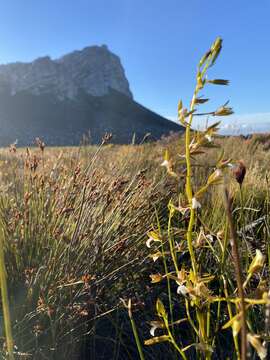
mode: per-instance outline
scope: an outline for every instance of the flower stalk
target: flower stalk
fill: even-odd
[[[232,201],[230,197],[227,189],[225,187],[225,196],[226,210],[230,231],[231,237],[232,253],[233,257],[237,283],[238,293],[240,300],[241,327],[241,360],[246,360],[247,354],[247,337],[246,314],[244,290],[242,276],[242,272],[240,259],[237,241],[237,235],[233,221],[232,216]]]
[[[4,256],[3,241],[3,233],[1,233],[0,236],[0,275],[1,295],[4,321],[5,331],[6,340],[8,355],[9,360],[13,360],[14,356],[13,352],[14,350],[14,346],[11,327],[11,321],[9,303],[8,297],[7,280],[5,262]]]

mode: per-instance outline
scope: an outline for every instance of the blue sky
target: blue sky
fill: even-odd
[[[209,75],[215,77],[231,79],[231,86],[211,88],[204,94],[213,98],[213,108],[229,99],[237,115],[238,122],[242,119],[252,124],[257,121],[270,121],[269,85],[270,81],[269,65],[270,61],[270,1],[216,0],[102,0],[2,0],[0,4],[0,63],[15,61],[29,61],[39,56],[48,55],[54,58],[73,50],[96,44],[107,44],[110,49],[121,57],[135,100],[163,115],[172,118],[176,116],[177,103],[180,97],[188,104],[194,85],[194,77],[197,61],[208,48],[216,36],[221,36],[225,41],[220,59]]]

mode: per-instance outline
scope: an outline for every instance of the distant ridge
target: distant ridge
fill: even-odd
[[[141,141],[148,132],[151,139],[158,139],[163,135],[182,130],[179,125],[160,116],[134,101],[119,57],[109,51],[107,47],[104,45],[87,47],[80,51],[75,51],[55,60],[48,57],[39,58],[30,63],[17,62],[12,64],[0,65],[0,146],[5,146],[18,138],[18,145],[25,146],[31,145],[35,137],[41,137],[49,145],[78,145],[84,135],[90,135],[90,140],[93,144],[100,142],[105,132],[112,132],[114,143],[130,143],[134,134],[137,142]]]

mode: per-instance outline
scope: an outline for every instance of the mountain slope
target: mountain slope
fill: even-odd
[[[158,139],[163,135],[182,130],[180,126],[156,114],[137,103],[130,98],[112,89],[107,95],[97,97],[86,94],[81,94],[77,100],[72,100],[56,101],[53,96],[45,95],[33,95],[26,92],[22,92],[13,96],[6,94],[0,94],[0,145],[5,146],[13,142],[17,139],[20,146],[26,146],[30,145],[36,137],[41,137],[49,145],[78,145],[82,139],[83,135],[90,135],[90,139],[92,143],[99,143],[105,132],[111,132],[113,135],[112,141],[115,143],[130,143],[134,134],[136,135],[136,142],[140,142],[147,133],[151,134],[150,139]]]
[[[158,115],[135,102],[119,58],[108,50],[105,46],[92,46],[79,51],[75,51],[53,61],[48,57],[40,58],[30,63],[16,63],[4,65],[0,65],[0,146],[5,146],[13,142],[17,139],[20,146],[28,146],[32,144],[35,137],[40,137],[49,145],[79,145],[84,135],[90,135],[91,143],[99,143],[106,132],[113,133],[112,141],[116,143],[131,143],[134,133],[136,137],[136,142],[140,142],[148,132],[151,139],[157,139],[169,133],[183,130],[180,126]]]

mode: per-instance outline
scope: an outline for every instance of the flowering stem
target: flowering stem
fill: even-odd
[[[191,208],[190,213],[190,218],[187,233],[187,238],[188,248],[191,260],[193,272],[196,277],[197,271],[197,267],[195,255],[192,242],[192,236],[193,228],[195,220],[195,210]]]
[[[168,237],[170,250],[171,254],[175,269],[175,270],[178,274],[178,267],[176,255],[175,248],[175,243],[174,245],[173,240],[171,234],[171,224],[172,214],[172,210],[170,210],[168,224]]]
[[[171,321],[173,324],[173,306],[171,289],[171,285],[169,276],[166,276],[167,286],[168,293],[169,305]],[[161,247],[162,257],[165,274],[167,274],[169,273],[167,263],[164,246],[163,238],[161,235]],[[158,226],[159,235],[161,232],[161,228],[158,215],[156,210],[156,215]],[[173,327],[173,331],[174,333],[174,329]]]
[[[237,359],[240,359],[239,347],[238,340],[237,336],[235,336],[233,335],[234,346],[235,348]],[[227,286],[227,281],[226,281],[224,276],[222,275],[223,282],[224,286],[224,294],[226,298],[230,298],[229,297]],[[228,300],[227,305],[230,321],[233,318],[232,307],[230,302]]]
[[[1,292],[1,296],[3,312],[5,331],[6,341],[7,345],[8,357],[11,360],[15,359],[14,358],[13,351],[13,346],[14,348],[11,326],[11,321],[9,305],[8,294],[7,284],[6,271],[4,256],[3,241],[3,231],[0,236],[0,276]]]
[[[179,353],[184,360],[187,360],[187,358],[183,350],[179,348],[179,347],[176,342],[173,335],[172,334],[169,327],[168,320],[164,318],[165,325],[171,342],[175,348]]]
[[[190,151],[190,124],[188,124],[186,128],[186,135],[185,140],[186,150],[185,148],[186,156],[186,165],[187,169],[186,170],[186,192],[189,203],[191,204],[192,200],[192,195],[191,176],[191,170]]]
[[[191,103],[190,109],[191,113],[186,129],[185,145],[186,165],[187,170],[186,175],[186,193],[188,201],[190,205],[192,204],[192,198],[193,196],[191,180],[191,169],[190,146],[190,134],[192,121],[193,117],[192,112],[194,110],[196,97],[198,92],[198,85],[194,92],[194,94]],[[190,216],[187,234],[187,238],[188,248],[191,260],[193,270],[195,277],[197,273],[196,259],[193,248],[192,239],[192,235],[195,218],[195,210],[191,207],[190,212]]]
[[[131,299],[129,299],[128,306],[128,312],[132,328],[133,333],[136,343],[139,354],[140,360],[145,360],[142,348],[139,337],[136,326],[135,322],[133,318],[131,307],[132,306]]]
[[[226,209],[228,221],[230,229],[231,237],[232,251],[234,262],[238,292],[240,300],[241,311],[242,315],[241,318],[242,322],[241,331],[241,359],[244,360],[246,359],[247,351],[247,336],[246,319],[246,315],[245,302],[243,285],[242,278],[242,272],[237,242],[237,236],[235,228],[232,217],[231,204],[231,200],[228,193],[228,189],[225,189],[225,193]]]
[[[191,317],[189,307],[189,303],[187,299],[185,300],[186,312],[189,322],[197,336],[199,337],[199,332],[194,323],[194,322]]]

